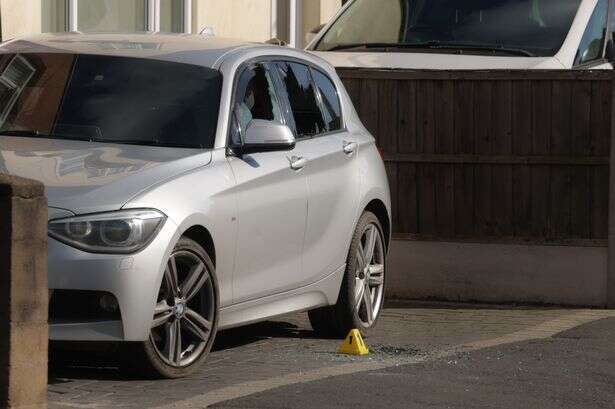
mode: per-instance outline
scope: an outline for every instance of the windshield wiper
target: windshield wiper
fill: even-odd
[[[433,48],[450,49],[465,51],[480,51],[496,53],[502,53],[529,57],[533,57],[537,56],[533,53],[524,49],[508,47],[501,45],[475,44],[446,42],[442,42],[438,44]]]
[[[202,149],[203,147],[202,145],[192,144],[165,143],[155,140],[123,140],[119,139],[117,140],[97,139],[93,139],[90,141],[95,142],[115,144],[140,145],[145,146],[164,147],[179,148]]]
[[[409,48],[407,49],[416,48],[431,48],[439,43],[434,41],[428,41],[430,42],[412,43],[386,43],[382,42],[372,43],[356,43],[340,44],[332,47],[324,51],[338,51],[342,50],[363,49],[392,49],[396,48],[401,49]]]
[[[82,137],[70,135],[51,133],[46,133],[35,130],[0,130],[0,135],[8,136],[25,137],[33,138],[50,139],[65,139],[83,141],[91,141],[91,138],[86,137]]]
[[[52,133],[45,133],[35,130],[5,130],[0,131],[0,135],[9,136],[26,137],[48,139],[71,140],[102,143],[134,145],[151,146],[181,148],[202,149],[203,145],[201,145],[166,143],[161,143],[155,140],[111,140],[99,138]]]
[[[474,44],[447,42],[435,41],[408,43],[364,43],[342,44],[327,49],[327,51],[335,51],[359,49],[388,51],[398,49],[435,49],[465,51],[474,51],[494,53],[503,53],[507,54],[531,57],[535,57],[535,54],[523,49],[506,47],[502,45],[492,45]]]

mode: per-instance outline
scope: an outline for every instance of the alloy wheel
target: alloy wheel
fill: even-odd
[[[382,304],[384,291],[385,259],[385,253],[382,236],[378,227],[374,224],[370,222],[365,228],[361,238],[361,242],[356,252],[357,266],[355,277],[354,307],[360,322],[365,328],[370,328],[378,317]]]
[[[189,366],[199,358],[205,350],[212,334],[212,329],[215,311],[214,286],[211,274],[204,261],[195,253],[182,250],[172,254],[167,263],[161,288],[159,292],[150,334],[150,340],[157,354],[163,362],[170,366],[177,368],[183,368]]]

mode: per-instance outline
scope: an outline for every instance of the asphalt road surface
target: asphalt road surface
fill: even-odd
[[[522,342],[462,353],[433,361],[341,376],[287,386],[217,404],[212,407],[228,409],[303,408],[425,408],[433,409],[458,408],[463,409],[486,408],[517,409],[521,408],[560,409],[615,408],[615,317],[589,323],[546,339]]]

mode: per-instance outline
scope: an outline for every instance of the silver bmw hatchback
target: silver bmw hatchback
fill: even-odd
[[[316,333],[342,337],[353,327],[370,334],[383,306],[387,251],[391,228],[390,196],[385,170],[373,137],[362,125],[334,68],[318,57],[289,48],[183,35],[135,34],[54,34],[13,40],[0,46],[0,171],[44,182],[49,202],[49,237],[50,339],[56,341],[123,342],[134,365],[163,378],[187,376],[204,362],[218,330],[244,325],[291,312],[306,311]]]

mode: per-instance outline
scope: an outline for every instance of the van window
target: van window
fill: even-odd
[[[602,59],[607,28],[608,0],[599,0],[580,43],[575,59],[574,65],[578,65]]]
[[[420,52],[428,49],[432,52],[450,53],[461,49],[465,52],[480,54],[553,56],[559,51],[569,31],[582,0],[376,0],[355,0],[329,29],[315,48],[320,51],[333,51],[338,50],[383,52],[400,45],[405,45],[404,50]]]

